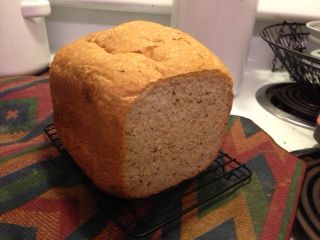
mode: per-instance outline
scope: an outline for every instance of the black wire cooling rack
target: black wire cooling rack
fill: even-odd
[[[144,237],[152,233],[161,228],[169,229],[175,226],[181,221],[181,217],[187,217],[188,213],[192,213],[192,210],[200,211],[209,207],[250,181],[251,175],[250,169],[244,164],[239,163],[236,159],[229,156],[228,154],[220,152],[216,159],[212,163],[209,168],[194,178],[185,181],[178,185],[153,196],[146,198],[129,200],[111,196],[97,189],[89,180],[87,185],[97,202],[101,206],[105,209],[115,223],[127,234],[132,237],[139,238]],[[54,124],[50,124],[44,130],[46,134],[57,149],[62,152],[66,152],[62,144],[54,127]]]

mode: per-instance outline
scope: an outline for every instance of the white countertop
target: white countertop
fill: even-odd
[[[270,113],[260,106],[255,97],[256,91],[261,87],[268,84],[288,81],[288,76],[286,73],[276,72],[272,72],[269,70],[258,70],[252,67],[247,66],[241,85],[239,93],[234,99],[233,106],[231,113],[232,114],[246,117],[250,119],[271,136],[277,144],[288,151],[301,150],[299,149],[311,148],[317,145],[317,143],[313,137],[313,131],[309,129],[306,129],[280,119]]]

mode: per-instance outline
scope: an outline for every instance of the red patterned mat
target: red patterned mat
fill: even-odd
[[[43,133],[43,128],[52,122],[52,113],[47,76],[0,79],[0,239],[129,239],[116,224],[96,202],[84,183],[86,181],[84,176],[70,159],[63,154],[59,154]],[[249,167],[252,172],[251,181],[234,192],[193,210],[180,218],[175,228],[164,227],[143,239],[245,239],[287,239],[291,230],[304,173],[305,169],[305,164],[275,144],[271,138],[249,120],[231,115],[229,122],[229,128],[223,150]],[[196,200],[201,200],[203,194],[199,192],[191,196]],[[185,204],[185,199],[181,199],[177,205],[177,209]]]

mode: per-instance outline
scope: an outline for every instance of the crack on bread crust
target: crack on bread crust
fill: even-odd
[[[222,63],[204,46],[190,36],[179,30],[168,27],[165,27],[155,23],[140,21],[134,21],[120,25],[110,30],[93,33],[82,39],[88,43],[95,43],[101,50],[110,55],[110,65],[112,62],[112,58],[118,55],[127,55],[128,64],[130,64],[130,54],[136,54],[144,57],[142,58],[132,58],[132,62],[137,61],[147,62],[149,68],[162,74],[160,78],[165,78],[186,73],[212,69],[222,70],[222,72],[227,73],[227,71]]]

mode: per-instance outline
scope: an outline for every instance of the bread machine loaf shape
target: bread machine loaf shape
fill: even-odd
[[[82,169],[101,190],[116,196],[126,198],[137,198],[146,197],[160,192],[198,174],[209,166],[222,146],[232,102],[232,81],[227,69],[219,59],[203,45],[187,34],[175,29],[150,22],[140,21],[133,21],[115,27],[111,29],[90,34],[62,48],[56,54],[50,70],[50,82],[55,126],[64,146]]]

